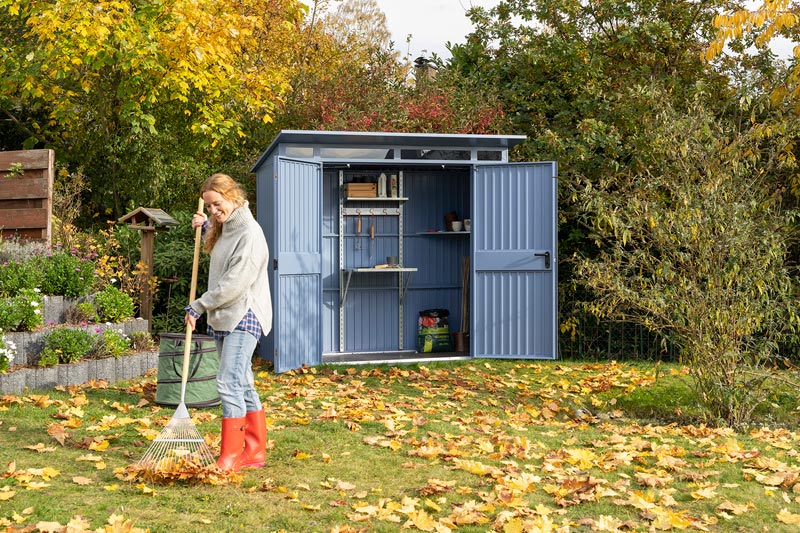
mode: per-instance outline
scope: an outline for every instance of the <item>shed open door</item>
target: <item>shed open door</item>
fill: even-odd
[[[275,237],[274,266],[277,271],[275,292],[274,327],[275,343],[274,364],[276,372],[283,372],[301,367],[304,363],[310,366],[322,364],[322,222],[322,166],[318,163],[278,158],[275,181],[275,219],[279,221]]]
[[[474,357],[557,359],[557,166],[555,162],[477,166],[473,174],[472,259],[471,333],[472,353]]]

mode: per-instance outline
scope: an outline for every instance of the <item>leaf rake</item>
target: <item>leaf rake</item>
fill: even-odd
[[[192,331],[192,327],[187,324],[185,337],[181,383],[180,403],[171,419],[153,441],[145,454],[135,465],[150,477],[155,477],[159,474],[166,474],[184,469],[198,470],[215,463],[214,455],[193,422],[185,404],[185,394],[189,371]],[[202,227],[197,227],[195,235],[193,263],[189,302],[194,301],[196,294],[199,256]],[[202,212],[204,205],[202,197],[198,205],[198,212]]]

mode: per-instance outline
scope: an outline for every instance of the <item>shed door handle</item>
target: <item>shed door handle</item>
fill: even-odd
[[[534,253],[534,256],[539,256],[544,257],[544,263],[545,269],[550,269],[551,257],[551,255],[549,251],[545,251],[547,252],[539,253]]]

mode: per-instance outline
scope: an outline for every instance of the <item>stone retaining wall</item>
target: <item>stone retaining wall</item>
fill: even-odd
[[[52,389],[57,386],[78,385],[91,381],[104,379],[111,383],[134,378],[140,376],[157,367],[159,352],[141,352],[116,358],[109,358],[93,360],[83,360],[70,364],[62,364],[51,367],[13,367],[6,373],[0,375],[0,394],[21,394],[27,391]]]
[[[12,366],[6,373],[0,374],[0,394],[20,394],[28,390],[46,390],[59,386],[84,384],[89,381],[105,379],[110,383],[134,378],[144,374],[158,366],[158,352],[142,352],[115,358],[83,360],[70,364],[64,364],[43,368],[37,366],[39,354],[43,348],[46,334],[56,328],[65,327],[96,333],[106,330],[117,330],[128,336],[135,332],[147,332],[149,328],[148,320],[134,319],[119,323],[92,324],[83,326],[63,325],[63,318],[67,308],[81,300],[61,297],[45,296],[43,304],[45,321],[48,325],[37,331],[4,333],[4,336],[15,344],[17,353]]]

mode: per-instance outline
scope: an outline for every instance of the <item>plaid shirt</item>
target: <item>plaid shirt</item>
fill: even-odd
[[[248,309],[247,313],[235,328],[235,330],[243,331],[253,335],[259,340],[263,332],[260,324],[251,309]],[[219,340],[230,334],[230,331],[215,331],[209,324],[207,327],[207,334],[217,340]],[[185,311],[195,318],[199,318],[201,316],[190,306],[186,306]]]

